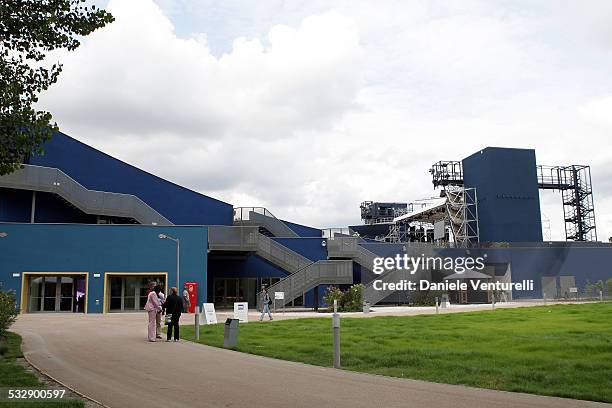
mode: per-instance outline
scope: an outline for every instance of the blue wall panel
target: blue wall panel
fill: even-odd
[[[271,238],[275,241],[309,259],[312,261],[325,260],[327,259],[327,247],[321,244],[327,240],[320,237],[316,238]]]
[[[464,183],[467,188],[476,188],[478,200],[478,208],[480,236],[480,242],[542,242],[542,232],[538,184],[537,180],[535,151],[530,149],[516,149],[488,147],[481,151],[468,157],[463,160]]]
[[[0,188],[0,222],[30,222],[32,195],[32,191],[10,189],[6,188]]]
[[[44,145],[45,154],[41,156],[31,156],[29,163],[35,165],[59,168],[83,185],[90,189],[136,195],[175,224],[182,225],[232,225],[233,207],[229,204],[203,195],[160,178],[121,161],[61,133],[55,133],[52,139]]]
[[[301,237],[322,238],[322,233],[321,229],[319,229],[291,222],[284,220],[282,220],[285,224],[297,234]]]
[[[168,272],[168,287],[176,285],[176,246],[173,241],[159,239],[158,234],[163,233],[181,240],[180,275],[181,282],[193,281],[199,284],[198,303],[206,302],[207,268],[207,228],[194,226],[157,227],[151,226],[99,225],[0,224],[0,232],[7,232],[8,236],[0,239],[0,281],[5,289],[15,289],[20,299],[21,277],[13,277],[13,273],[32,272],[89,272],[88,303],[88,311],[96,313],[103,311],[104,272]],[[93,273],[101,273],[101,278],[94,278]]]

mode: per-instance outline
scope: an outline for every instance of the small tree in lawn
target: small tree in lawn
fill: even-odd
[[[4,291],[0,290],[0,338],[4,338],[8,329],[16,319],[18,314],[18,310],[16,306],[15,295],[14,291]]]

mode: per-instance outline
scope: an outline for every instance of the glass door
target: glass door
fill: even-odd
[[[108,297],[109,305],[108,311],[113,312],[127,312],[142,311],[147,301],[148,290],[150,281],[163,287],[165,286],[165,279],[160,276],[154,276],[118,275],[109,277],[110,292]]]
[[[58,286],[57,284],[58,276],[45,276],[43,280],[43,311],[56,311],[57,307],[56,303]]]
[[[42,311],[43,287],[44,284],[42,275],[37,277],[31,277],[29,287],[30,292],[29,295],[29,304],[28,311],[33,312],[38,312]]]
[[[72,276],[48,276],[50,275],[38,276],[35,275],[28,278],[28,312],[71,312],[76,311],[77,297],[75,280],[81,280],[81,306],[79,311],[84,311],[85,289],[85,277],[76,278]]]
[[[73,312],[74,292],[74,279],[68,276],[59,277],[58,293],[56,297],[58,300],[58,305],[56,305],[56,311],[58,311],[58,307],[59,305],[59,311],[68,312]]]

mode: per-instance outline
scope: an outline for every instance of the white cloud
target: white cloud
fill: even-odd
[[[612,184],[607,184],[612,110],[612,54],[607,46],[609,27],[600,23],[609,6],[595,2],[580,13],[571,7],[559,8],[556,2],[520,2],[458,1],[454,2],[352,1],[273,2],[159,1],[161,9],[150,0],[113,1],[108,4],[118,21],[88,37],[76,52],[60,56],[66,67],[59,82],[42,100],[69,134],[150,171],[235,205],[266,205],[278,216],[317,226],[342,226],[359,221],[359,202],[366,200],[407,201],[434,195],[427,170],[434,161],[460,159],[487,145],[536,148],[540,164],[592,164],[600,239],[612,234]],[[543,212],[550,217],[553,238],[563,238],[560,199],[546,195],[543,200]]]

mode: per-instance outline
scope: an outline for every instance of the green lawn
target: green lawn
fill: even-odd
[[[8,351],[4,356],[0,356],[0,388],[12,388],[17,389],[26,387],[47,388],[45,385],[40,383],[37,377],[15,361],[16,358],[23,356],[21,350],[21,337],[14,333],[9,332],[7,337],[0,340],[0,346],[7,345]],[[77,400],[66,400],[55,402],[4,402],[0,401],[0,407],[5,407],[34,408],[47,407],[51,408],[84,407],[83,401]]]
[[[341,325],[342,365],[343,369],[400,377],[510,391],[516,391],[598,401],[612,402],[612,302],[603,304],[559,305],[464,313],[400,317],[344,318]],[[332,332],[330,319],[313,318],[259,323],[255,322],[241,325],[238,351],[322,366],[332,366]],[[224,324],[202,327],[200,342],[222,348]],[[193,340],[193,326],[185,326],[180,329],[183,338]]]

